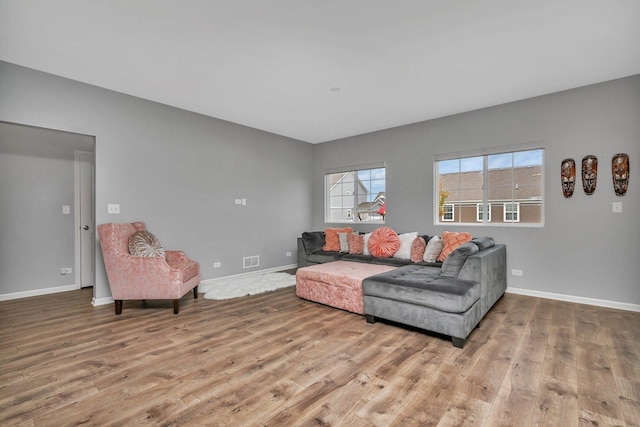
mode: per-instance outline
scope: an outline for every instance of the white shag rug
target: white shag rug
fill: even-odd
[[[204,293],[204,299],[222,300],[257,294],[276,290],[285,287],[294,286],[296,283],[296,276],[287,273],[277,272],[244,277],[224,279],[211,283],[204,284],[199,286],[199,292]]]

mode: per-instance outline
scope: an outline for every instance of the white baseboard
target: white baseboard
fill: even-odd
[[[3,301],[17,299],[36,296],[69,291],[77,290],[79,288],[75,285],[69,285],[53,287],[20,292],[5,294],[0,294],[0,301]]]
[[[271,273],[276,272],[297,268],[298,267],[297,263],[288,265],[266,269],[226,276],[214,278],[203,280],[201,280],[200,284],[207,284],[214,283],[218,281],[225,280],[233,278],[238,278],[259,275],[267,273]]]
[[[506,292],[516,294],[556,300],[576,303],[611,308],[636,312],[640,312],[640,305],[606,300],[595,299],[562,294],[551,293],[517,288],[507,287]]]
[[[111,297],[100,298],[96,299],[95,296],[92,300],[92,305],[94,306],[98,306],[110,304],[114,303],[114,299]]]

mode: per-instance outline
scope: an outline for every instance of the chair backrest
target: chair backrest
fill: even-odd
[[[119,224],[113,223],[102,224],[98,226],[99,237],[101,246],[104,252],[109,252],[109,251],[129,253],[128,246],[128,239],[134,232],[145,229],[145,224],[142,222],[136,222],[132,223],[123,223]]]

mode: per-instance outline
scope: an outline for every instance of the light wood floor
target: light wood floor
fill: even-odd
[[[125,302],[123,315],[115,317],[113,306],[91,307],[91,290],[85,290],[0,302],[0,426],[134,425],[149,424],[157,425],[286,426],[290,425],[353,426],[519,426],[640,425],[640,313],[628,312],[506,294],[471,335],[464,349],[454,348],[449,339],[383,323],[367,324],[363,317],[296,298],[293,287],[267,294],[227,301],[183,298],[180,315],[173,315],[171,302]]]

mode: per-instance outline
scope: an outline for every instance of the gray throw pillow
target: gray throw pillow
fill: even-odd
[[[315,231],[311,232],[303,232],[302,236],[302,240],[304,244],[306,254],[309,255],[317,251],[321,251],[325,243],[325,236],[324,231]]]
[[[441,268],[441,276],[457,278],[468,257],[480,251],[477,245],[471,242],[468,242],[461,245],[450,254],[447,257],[444,261]]]
[[[472,242],[476,244],[478,247],[480,251],[490,248],[494,246],[495,246],[495,242],[493,238],[489,237],[479,237],[473,239]]]

